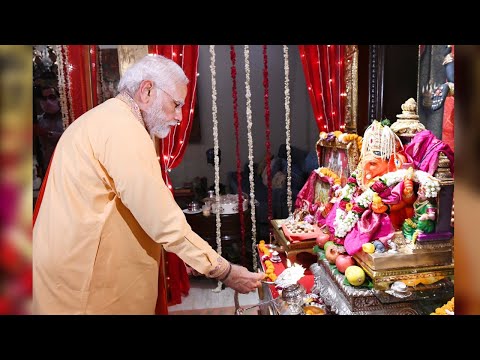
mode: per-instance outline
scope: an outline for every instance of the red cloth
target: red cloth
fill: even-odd
[[[448,97],[445,99],[444,108],[443,122],[442,139],[443,142],[450,146],[451,150],[454,152],[454,96],[446,96]]]
[[[314,114],[319,131],[332,132],[336,130],[344,130],[345,118],[344,110],[346,97],[340,95],[346,92],[344,73],[345,45],[299,45],[299,49],[308,91],[312,105]]]
[[[294,243],[302,241],[316,239],[317,236],[321,234],[321,230],[318,226],[314,224],[313,226],[314,230],[314,232],[304,233],[298,234],[300,233],[294,233],[290,232],[290,231],[285,224],[282,224],[282,229],[286,238],[291,242]]]
[[[97,84],[98,68],[96,45],[63,45],[60,55],[62,58],[66,100],[67,109],[62,109],[62,111],[68,118],[68,125],[84,113],[98,104]]]
[[[178,166],[182,160],[188,143],[193,122],[196,97],[197,71],[198,67],[199,45],[148,45],[148,52],[152,54],[158,54],[171,59],[181,66],[187,77],[190,81],[188,85],[185,104],[182,108],[182,122],[172,130],[166,138],[159,141],[160,164],[165,182],[169,188],[173,191],[169,177],[169,172],[165,169],[172,169]],[[185,265],[181,259],[176,255],[172,253],[166,253],[166,266],[168,305],[174,305],[182,303],[182,295],[188,295],[190,285],[188,276]],[[159,275],[159,299],[157,302],[157,310],[162,309],[158,314],[164,314],[168,313],[168,308],[159,304],[164,284],[163,278]]]
[[[305,268],[305,276],[301,278],[298,282],[300,284],[305,288],[307,294],[311,292],[314,284],[314,277],[312,273],[309,269],[310,265],[316,262],[317,256],[307,253],[301,253],[297,255],[297,262]],[[273,263],[275,271],[274,271],[277,276],[281,274],[287,267],[287,260],[284,253],[279,253],[282,261],[279,263]],[[279,295],[277,290],[274,285],[269,285],[270,290],[273,298],[277,298]],[[263,255],[264,255],[262,251],[257,248],[259,255],[260,260]],[[261,262],[263,271],[265,271],[266,267],[263,260]]]

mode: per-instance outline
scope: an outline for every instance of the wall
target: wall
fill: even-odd
[[[201,129],[201,142],[187,147],[182,163],[170,173],[174,187],[181,187],[184,182],[189,182],[196,176],[206,176],[210,187],[214,182],[214,168],[206,162],[206,151],[213,146],[210,54],[208,45],[201,45],[200,50],[198,70],[199,75],[198,82],[199,117]],[[227,185],[227,171],[236,171],[235,142],[235,131],[233,123],[233,107],[230,50],[229,45],[216,45],[217,116],[219,129],[219,144],[222,154],[220,169],[220,181]],[[290,85],[291,137],[291,145],[307,151],[313,150],[318,137],[318,131],[313,115],[312,108],[307,92],[303,70],[297,45],[289,45]],[[269,45],[267,48],[269,79],[270,130],[271,151],[275,156],[278,152],[279,146],[286,141],[285,132],[283,45]],[[263,50],[261,45],[250,45],[250,78],[254,152],[254,162],[260,162],[266,151],[263,75]],[[240,137],[240,152],[242,167],[248,160],[245,89],[244,45],[236,45],[237,88]]]

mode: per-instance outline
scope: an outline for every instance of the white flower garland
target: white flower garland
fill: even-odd
[[[347,212],[337,207],[337,209],[334,222],[335,236],[340,237],[345,237],[352,229],[359,220],[359,215],[355,212],[351,210]],[[440,182],[428,173],[420,170],[414,170],[413,175],[413,181],[419,183],[425,190],[425,196],[428,198],[436,198],[440,189]],[[404,180],[407,174],[408,169],[401,169],[394,172],[390,172],[381,176],[379,179],[389,187],[397,184]],[[368,208],[372,202],[375,192],[369,188],[356,198],[356,203],[364,208]],[[350,201],[355,188],[347,183],[342,189],[340,200],[346,198]],[[356,171],[352,175],[357,175]]]
[[[355,212],[351,211],[347,214],[343,209],[337,208],[334,222],[335,232],[335,236],[340,237],[345,237],[351,230],[358,221],[359,219],[358,215]]]
[[[287,168],[287,204],[289,215],[291,215],[292,211],[292,206],[291,171],[291,158],[290,135],[290,103],[289,80],[289,59],[288,46],[283,44],[284,61],[285,81],[284,91],[285,95],[285,117],[286,139]]]
[[[215,192],[216,196],[215,200],[216,206],[216,232],[217,254],[222,255],[221,234],[220,200],[219,160],[218,152],[219,149],[218,130],[217,107],[216,100],[217,102],[216,79],[215,56],[215,45],[209,45],[211,60],[210,67],[211,73],[212,95],[212,115],[213,127],[214,149],[215,184]],[[222,284],[219,280],[218,283],[217,288],[212,291],[218,292],[222,289]]]
[[[257,260],[256,237],[256,221],[255,200],[255,196],[253,156],[253,148],[252,125],[251,95],[250,82],[249,45],[245,45],[244,48],[245,70],[246,78],[245,82],[246,94],[246,108],[247,130],[248,148],[249,170],[250,196],[252,231],[252,247],[253,267],[254,271],[257,271]]]

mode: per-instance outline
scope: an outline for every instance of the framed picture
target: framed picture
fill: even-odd
[[[346,150],[347,149],[335,147],[326,147],[322,153],[322,160],[320,163],[320,165],[327,168],[331,170],[339,176],[341,181],[341,185],[344,186],[350,173],[348,165],[348,158]]]
[[[325,206],[330,201],[331,197],[331,185],[329,182],[323,181],[317,181],[315,184],[315,197],[314,202]]]
[[[319,166],[327,168],[333,171],[340,179],[340,185],[343,187],[346,183],[348,178],[352,172],[356,169],[359,162],[360,154],[361,149],[360,149],[356,140],[353,140],[347,143],[340,142],[337,137],[332,134],[321,133],[316,145],[317,154],[319,162]]]

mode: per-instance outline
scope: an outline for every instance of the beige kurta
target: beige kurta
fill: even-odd
[[[154,314],[156,301],[161,246],[174,253],[196,270],[210,277],[217,277],[225,273],[228,268],[226,260],[218,255],[206,242],[193,232],[162,178],[154,145],[147,131],[137,119],[128,105],[115,97],[107,101],[80,117],[68,127],[59,141],[52,162],[44,196],[33,231],[33,310],[35,314]]]

